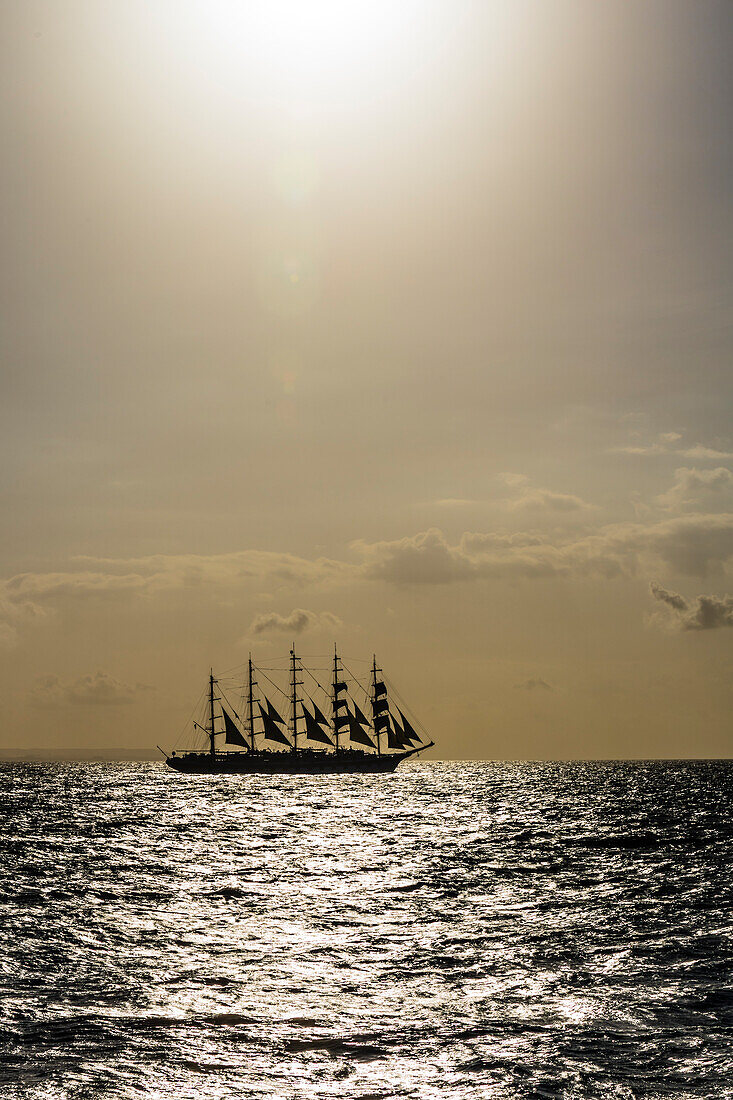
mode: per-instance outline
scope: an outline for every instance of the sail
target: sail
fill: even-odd
[[[388,747],[391,749],[403,749],[411,743],[405,740],[403,731],[395,719],[392,715],[392,726],[388,730]]]
[[[422,737],[414,729],[400,708],[398,708],[402,721],[404,736],[405,740],[409,743],[422,743]]]
[[[359,720],[349,711],[349,737],[351,741],[374,748],[376,747],[373,741],[364,730]]]
[[[301,704],[306,725],[306,735],[308,739],[326,744],[332,745],[334,743],[321,727],[316,717],[311,714],[304,705]]]
[[[264,735],[266,739],[280,743],[291,747],[291,743],[284,735],[278,727],[276,723],[264,709],[261,704],[258,704],[264,728]]]
[[[398,750],[404,748],[405,746],[402,736],[398,728],[397,727],[388,729],[388,735],[387,740],[388,748]]]
[[[367,726],[370,724],[368,720],[355,702],[352,701],[354,715],[357,721],[363,725]]]
[[[284,725],[285,724],[284,720],[270,701],[270,700],[265,697],[265,702],[267,706],[268,717],[273,721]]]
[[[386,684],[382,681],[376,681],[374,687],[375,695],[386,694],[387,692]]]
[[[313,710],[313,715],[316,721],[321,724],[326,726],[330,725],[328,720],[320,709],[310,696],[309,697]]]
[[[348,686],[346,682],[336,682],[334,685],[334,689],[336,694],[347,690],[347,686]]]
[[[349,717],[348,713],[341,715],[336,715],[334,719],[334,724],[337,730],[339,730],[348,725],[349,725]]]
[[[222,705],[222,712],[224,720],[225,730],[225,743],[248,747],[247,742],[235,723],[224,707]]]
[[[390,720],[389,714],[380,714],[375,716],[374,723],[375,731],[379,732],[389,728]]]
[[[376,714],[387,710],[389,706],[388,700],[385,696],[384,698],[375,699],[373,703],[373,712]]]

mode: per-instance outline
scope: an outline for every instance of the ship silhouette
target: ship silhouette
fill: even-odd
[[[205,700],[206,718],[192,724],[204,747],[164,753],[168,767],[185,774],[335,774],[392,772],[403,761],[434,745],[433,741],[427,742],[393,699],[394,692],[383,677],[374,655],[366,686],[346,670],[334,646],[330,688],[326,688],[296,654],[294,645],[289,654],[289,686],[286,692],[267,675],[268,670],[254,665],[250,656],[242,692],[244,706],[242,718],[226,696],[212,669]],[[305,673],[328,699],[328,717],[309,693],[304,699],[303,686]],[[287,704],[288,720],[283,718],[277,706],[260,690],[259,675],[271,685],[270,695],[278,692]],[[368,718],[357,702],[357,696],[364,696]]]

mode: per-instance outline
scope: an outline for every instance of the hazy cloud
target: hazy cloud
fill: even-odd
[[[699,445],[683,449],[677,452],[685,458],[702,460],[706,459],[711,460],[729,460],[733,459],[733,452],[720,450]]]
[[[32,705],[40,707],[59,707],[71,705],[89,705],[114,706],[132,704],[141,695],[153,690],[151,686],[143,684],[132,686],[120,681],[102,670],[95,673],[85,675],[72,682],[64,682],[56,675],[48,675],[37,679],[29,694],[29,700]]]
[[[497,480],[501,481],[505,484],[513,488],[517,488],[529,483],[529,479],[527,475],[519,473],[506,471],[497,475]]]
[[[507,502],[508,507],[514,510],[565,512],[571,512],[590,508],[591,506],[577,496],[545,489],[533,489],[527,488],[515,499]]]
[[[666,492],[655,499],[661,507],[671,510],[676,510],[695,505],[703,498],[709,498],[713,495],[733,491],[733,473],[727,467],[718,467],[710,469],[701,469],[686,467],[681,467],[676,470],[673,486]]]
[[[289,615],[285,616],[273,611],[264,613],[255,618],[250,627],[251,635],[257,635],[269,632],[282,632],[298,635],[307,630],[319,627],[323,627],[335,630],[342,626],[341,620],[335,615],[329,612],[317,613],[309,610],[296,608]]]
[[[18,642],[18,628],[35,620],[39,620],[46,615],[46,611],[23,594],[9,593],[6,588],[7,582],[0,581],[0,647],[7,649],[13,648]]]
[[[96,565],[109,574],[127,573],[144,579],[149,587],[183,587],[213,582],[227,584],[240,580],[265,578],[292,584],[309,584],[337,578],[348,568],[344,563],[320,557],[312,560],[287,553],[249,549],[222,554],[206,555],[155,555],[134,559],[79,558],[75,559],[86,565]]]
[[[552,691],[554,690],[548,682],[541,678],[530,678],[515,685],[516,689],[528,691],[534,691],[538,690],[543,691]]]
[[[649,588],[654,598],[668,606],[679,629],[687,631],[701,631],[733,626],[733,596],[727,595],[721,597],[710,595],[700,595],[690,602],[677,593],[668,590],[653,582]]]
[[[733,459],[733,452],[714,448],[699,444],[688,446],[679,446],[679,442],[682,437],[679,433],[669,432],[660,434],[655,440],[645,443],[631,444],[612,448],[612,453],[644,456],[671,455],[699,461],[716,460],[720,461]]]
[[[576,495],[543,488],[532,487],[529,478],[524,474],[505,472],[498,475],[497,479],[505,484],[515,495],[500,502],[506,508],[513,511],[560,512],[571,512],[587,509],[592,507]]]
[[[532,488],[527,484],[528,480],[524,475],[503,474],[500,479],[510,488],[516,492],[515,496],[499,500],[460,498],[442,498],[431,502],[433,506],[444,508],[456,508],[491,504],[515,512],[559,513],[576,512],[594,507],[575,495],[542,488]]]

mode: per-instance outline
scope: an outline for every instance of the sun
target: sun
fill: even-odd
[[[166,24],[167,34],[175,37],[189,64],[224,85],[238,85],[247,97],[339,103],[379,94],[380,87],[407,71],[437,25],[435,14],[439,7],[426,0],[285,0],[176,0],[176,4],[153,5]]]

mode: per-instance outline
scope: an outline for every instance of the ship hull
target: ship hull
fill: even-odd
[[[379,774],[393,772],[401,761],[415,754],[411,752],[380,755],[361,752],[357,750],[346,750],[338,753],[305,752],[293,752],[215,753],[188,753],[166,757],[166,764],[173,769],[184,774],[225,775],[234,774],[300,775],[349,774]]]

